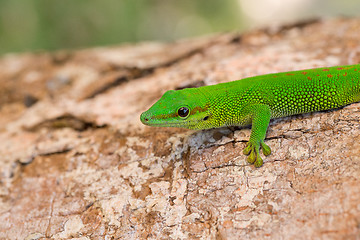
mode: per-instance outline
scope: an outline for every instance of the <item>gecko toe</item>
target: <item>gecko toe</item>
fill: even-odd
[[[261,167],[263,165],[263,161],[261,157],[258,155],[257,154],[256,162],[255,160],[254,166],[257,168]]]
[[[271,154],[271,148],[266,144],[262,141],[260,144],[261,144],[261,147],[264,155],[267,156]]]
[[[256,151],[251,151],[249,157],[248,155],[247,161],[252,164],[256,161],[257,156],[255,152]]]
[[[244,156],[245,155],[249,155],[252,149],[252,144],[249,143],[251,142],[248,142],[246,147],[243,151]]]

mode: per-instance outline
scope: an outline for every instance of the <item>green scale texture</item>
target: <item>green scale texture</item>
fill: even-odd
[[[248,145],[243,152],[249,156],[248,161],[258,167],[262,165],[262,160],[259,153],[260,146],[266,156],[272,152],[264,142],[266,132],[270,119],[297,114],[324,110],[337,108],[360,100],[360,65],[355,65],[331,67],[262,75],[231,82],[197,88],[190,88],[176,91],[172,90],[165,93],[162,98],[147,111],[142,114],[140,118],[143,123],[150,126],[179,127],[193,129],[203,129],[227,126],[240,126],[252,124],[252,130]],[[189,109],[187,116],[179,116],[178,110],[182,107]]]

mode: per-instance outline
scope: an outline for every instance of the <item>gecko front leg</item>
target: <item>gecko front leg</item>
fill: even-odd
[[[249,113],[251,117],[252,125],[251,133],[249,141],[246,147],[243,152],[245,155],[249,155],[247,159],[248,163],[254,163],[254,167],[260,167],[263,165],[263,161],[260,155],[260,146],[265,156],[271,155],[271,150],[269,146],[264,143],[264,141],[271,116],[271,111],[268,105],[260,104],[250,106]]]

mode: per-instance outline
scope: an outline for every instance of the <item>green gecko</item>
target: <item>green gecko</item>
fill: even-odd
[[[180,90],[169,90],[149,109],[141,114],[140,119],[145,125],[161,127],[175,127],[191,129],[205,129],[229,126],[243,126],[252,124],[251,135],[243,154],[248,155],[247,161],[258,167],[262,166],[263,161],[259,154],[261,147],[265,157],[271,153],[270,147],[264,142],[270,119],[304,113],[333,109],[352,103],[360,101],[360,64],[353,65],[311,69],[296,71],[261,75],[230,82],[196,88],[188,88]]]

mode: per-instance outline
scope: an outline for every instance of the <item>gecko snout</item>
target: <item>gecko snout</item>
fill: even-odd
[[[140,119],[143,124],[147,124],[149,121],[150,117],[148,113],[147,112],[143,112],[140,117]]]

